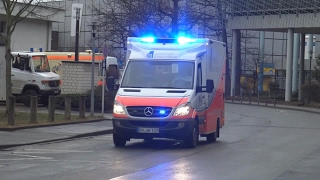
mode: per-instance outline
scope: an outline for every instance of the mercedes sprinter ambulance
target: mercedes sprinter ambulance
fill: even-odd
[[[224,126],[225,120],[225,104],[224,100],[225,86],[225,56],[226,48],[224,43],[204,38],[188,38],[182,37],[174,39],[162,38],[149,38],[129,37],[127,41],[127,64],[119,86],[114,86],[113,81],[108,81],[108,89],[118,88],[114,103],[113,114],[113,141],[116,146],[125,146],[126,142],[132,139],[140,139],[151,140],[154,138],[166,138],[170,139],[183,140],[185,145],[192,148],[196,147],[200,136],[206,138],[208,142],[214,142],[219,136],[220,128]]]

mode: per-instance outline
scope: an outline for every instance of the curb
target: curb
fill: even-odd
[[[15,144],[1,145],[0,146],[0,150],[8,149],[10,148],[22,146],[32,145],[44,143],[57,142],[55,141],[69,140],[79,138],[94,136],[105,135],[105,134],[109,134],[113,133],[113,129],[109,129],[107,130],[99,131],[88,133],[80,134],[64,138],[55,139],[49,140],[40,141],[28,143]]]
[[[111,119],[103,118],[104,119],[89,120],[75,121],[67,122],[57,123],[53,122],[53,124],[46,124],[40,125],[42,124],[36,125],[38,124],[27,126],[16,127],[0,128],[0,131],[12,132],[13,131],[25,129],[39,128],[44,127],[50,127],[54,126],[69,125],[74,124],[91,123],[103,121],[111,121]]]
[[[307,112],[316,114],[320,114],[320,112],[317,112],[312,110],[304,109],[294,108],[294,106],[289,107],[273,106],[266,105],[250,104],[245,103],[229,102],[225,101],[225,103],[235,104],[240,105],[257,106],[261,107],[274,108],[290,110],[300,111],[303,112]]]

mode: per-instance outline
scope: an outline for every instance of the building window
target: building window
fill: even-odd
[[[276,77],[286,77],[286,71],[284,70],[277,70],[276,73]]]

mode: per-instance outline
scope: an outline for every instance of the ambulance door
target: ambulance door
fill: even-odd
[[[205,100],[205,92],[197,91],[197,93],[193,102],[197,111],[200,112],[204,111],[206,107]],[[197,87],[204,86],[203,82],[204,82],[203,72],[202,68],[202,64],[201,61],[197,64],[196,77],[196,85]]]

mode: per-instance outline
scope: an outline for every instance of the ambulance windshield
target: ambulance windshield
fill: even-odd
[[[161,60],[145,61],[138,60],[136,61],[130,61],[127,65],[126,71],[123,78],[121,86],[123,88],[155,88],[178,89],[193,89],[194,73],[194,62],[178,61]]]

